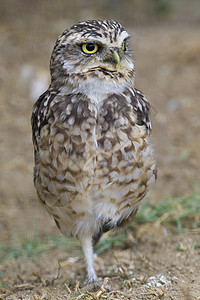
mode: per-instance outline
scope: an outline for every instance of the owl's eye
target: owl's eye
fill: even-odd
[[[121,49],[123,50],[121,51],[126,51],[126,41],[123,41]]]
[[[82,51],[87,54],[93,54],[97,52],[99,47],[98,46],[97,44],[93,43],[85,43],[81,45]]]

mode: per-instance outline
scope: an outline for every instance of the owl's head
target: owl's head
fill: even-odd
[[[132,52],[129,48],[129,35],[122,25],[112,20],[91,20],[81,22],[64,31],[59,37],[53,50],[50,64],[52,83],[56,82],[63,85],[67,83],[68,87],[71,86],[71,88],[80,90],[80,88],[84,89],[97,88],[106,87],[115,89],[118,85],[123,86],[133,85],[134,75],[134,68]]]

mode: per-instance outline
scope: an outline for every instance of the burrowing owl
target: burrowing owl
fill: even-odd
[[[151,130],[151,125],[149,116],[150,106],[143,93],[134,88],[134,67],[132,53],[129,47],[129,34],[119,23],[112,20],[93,20],[81,22],[68,29],[59,37],[53,50],[50,63],[51,83],[47,91],[42,94],[34,106],[32,117],[33,140],[35,155],[34,182],[40,201],[52,216],[63,234],[76,237],[80,240],[85,259],[88,282],[94,282],[97,278],[93,265],[93,245],[103,233],[111,229],[123,227],[132,221],[142,200],[155,180],[156,172],[155,160],[152,148],[149,142],[149,137]]]

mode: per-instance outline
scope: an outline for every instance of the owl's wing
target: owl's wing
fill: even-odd
[[[148,101],[142,92],[137,89],[134,89],[133,92],[131,99],[131,103],[134,111],[137,116],[137,124],[141,126],[143,126],[143,124],[146,128],[148,133],[152,132],[151,131],[150,111],[151,108],[149,103]]]
[[[47,121],[49,110],[49,106],[56,94],[54,94],[50,93],[48,90],[42,94],[34,105],[32,114],[31,118],[32,132],[32,137],[35,151],[39,150],[38,149],[38,142],[40,138],[40,132],[43,126],[44,126],[49,122]]]

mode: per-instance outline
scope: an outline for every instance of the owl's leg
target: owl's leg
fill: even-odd
[[[81,244],[84,255],[86,267],[88,281],[87,284],[95,282],[97,279],[97,277],[94,269],[93,254],[92,237],[92,235],[85,235],[81,237],[79,237]]]

